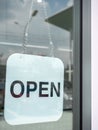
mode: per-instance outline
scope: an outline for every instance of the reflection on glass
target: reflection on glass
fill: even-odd
[[[73,84],[73,38],[72,33],[73,35],[73,29],[72,25],[73,23],[72,18],[73,14],[73,0],[61,0],[63,1],[57,0],[19,0],[15,1],[11,0],[2,0],[4,1],[0,1],[0,52],[0,112],[1,116],[3,114],[4,104],[4,89],[5,85],[6,67],[6,62],[9,56],[14,53],[24,53],[33,55],[50,56],[58,57],[59,58],[63,61],[65,69],[64,82],[64,99],[63,116],[59,122],[55,127],[55,123],[49,125],[52,125],[53,129],[62,129],[72,130],[72,104],[73,100],[72,96]],[[32,14],[32,12],[34,13],[35,10],[38,13]],[[63,124],[61,128],[59,124]],[[68,18],[66,14],[66,13],[68,13]],[[45,125],[43,126],[47,126],[49,124]],[[0,129],[2,129],[1,127],[0,125]],[[40,128],[35,128],[38,129]]]

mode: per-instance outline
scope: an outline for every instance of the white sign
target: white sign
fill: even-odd
[[[58,120],[62,115],[63,109],[63,92],[64,72],[64,66],[61,60],[57,58],[47,57],[38,56],[23,54],[14,54],[9,57],[7,62],[6,77],[5,99],[5,106],[4,115],[5,119],[9,124],[14,125],[43,122],[54,121]]]

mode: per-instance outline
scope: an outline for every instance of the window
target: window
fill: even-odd
[[[63,1],[57,0],[19,0],[15,1],[11,0],[1,0],[0,3],[0,129],[3,129],[2,130],[6,128],[9,130],[13,127],[8,125],[3,117],[4,107],[5,88],[6,66],[7,60],[10,55],[16,53],[23,53],[33,55],[39,55],[44,56],[55,57],[59,58],[63,61],[64,65],[64,85],[63,114],[59,121],[53,122],[43,123],[18,126],[15,126],[14,129],[32,129],[36,130],[43,129],[50,130],[54,129],[58,130],[62,129],[63,130],[67,129],[68,130],[72,130],[73,118],[72,119],[73,114],[72,110],[73,94],[72,95],[73,89],[73,25],[73,1],[71,0],[61,0]]]

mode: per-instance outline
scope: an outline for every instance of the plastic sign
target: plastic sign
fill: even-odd
[[[62,115],[63,109],[63,92],[64,72],[64,66],[61,60],[57,58],[47,57],[38,56],[23,54],[13,54],[8,58],[6,72],[6,77],[5,98],[5,104],[4,115],[5,119],[9,124],[14,125],[24,124],[33,123],[38,123],[42,122],[55,121],[59,119]]]

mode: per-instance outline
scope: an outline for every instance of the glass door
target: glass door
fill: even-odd
[[[12,130],[17,130],[15,129],[22,130],[32,130],[30,129],[39,130],[55,130],[53,129],[60,130],[72,130],[73,128],[73,73],[73,49],[74,45],[73,40],[73,7],[74,5],[73,0],[18,0],[15,1],[11,0],[0,0],[0,130],[5,130],[3,129]],[[39,123],[34,123],[18,125],[9,125],[5,120],[4,115],[4,111],[5,107],[4,104],[5,94],[6,74],[7,60],[10,55],[14,54],[16,53],[25,54],[37,56],[48,57],[59,58],[64,64],[64,71],[63,102],[63,110],[62,108],[63,113],[60,119],[56,121]],[[54,66],[56,67],[57,66],[54,61]],[[47,111],[48,114],[48,110],[44,110]]]

